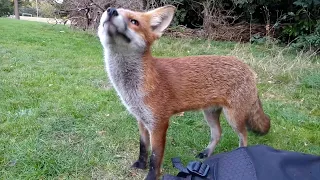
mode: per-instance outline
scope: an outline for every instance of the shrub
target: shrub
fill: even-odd
[[[47,2],[41,2],[40,4],[39,2],[40,16],[48,18],[56,16],[55,15],[55,7],[51,4]]]
[[[0,0],[0,17],[4,16],[8,16],[9,15],[13,12],[13,7],[12,3],[8,0]]]
[[[318,51],[319,53],[320,49],[320,20],[318,20],[318,21],[315,27],[316,27],[313,33],[306,35],[301,35],[297,37],[297,39],[296,43],[293,43],[292,46],[301,49],[305,50]]]

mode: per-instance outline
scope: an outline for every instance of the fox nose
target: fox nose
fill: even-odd
[[[107,9],[107,10],[108,15],[110,18],[114,16],[118,16],[119,15],[116,9],[111,7]]]

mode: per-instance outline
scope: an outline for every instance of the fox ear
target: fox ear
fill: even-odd
[[[175,7],[171,5],[167,5],[147,12],[150,16],[150,24],[153,31],[158,37],[160,37],[165,29],[169,26],[173,18],[175,11],[176,8]]]

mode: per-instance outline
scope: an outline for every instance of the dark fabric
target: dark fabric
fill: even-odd
[[[164,175],[163,180],[215,180],[288,180],[320,180],[320,156],[317,156],[294,152],[276,150],[270,147],[262,145],[239,148],[233,151],[212,156],[206,159],[203,163],[209,165],[210,169],[208,175],[205,177],[201,177],[194,174],[179,173],[178,176]]]
[[[214,178],[218,180],[228,180],[232,179],[243,180],[257,180],[256,174],[255,173],[255,169],[253,164],[245,149],[241,147],[241,149],[236,150],[226,154],[220,158],[219,157],[218,161],[214,167],[213,165]],[[205,161],[205,163],[209,163],[211,161],[210,158],[209,159]]]
[[[267,146],[254,146],[246,149],[248,155],[252,161],[254,165],[256,170],[256,174],[259,180],[279,179],[284,180],[320,180],[320,156],[315,156],[296,152],[284,151],[277,150]]]

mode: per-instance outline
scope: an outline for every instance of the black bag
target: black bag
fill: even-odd
[[[162,180],[320,180],[320,156],[317,156],[294,152],[276,150],[270,147],[262,145],[256,145],[258,146],[242,147],[230,152],[218,154],[207,158],[204,162],[196,161],[190,162],[186,169],[181,163],[179,158],[172,159],[174,167],[180,170],[177,176],[165,175]]]

